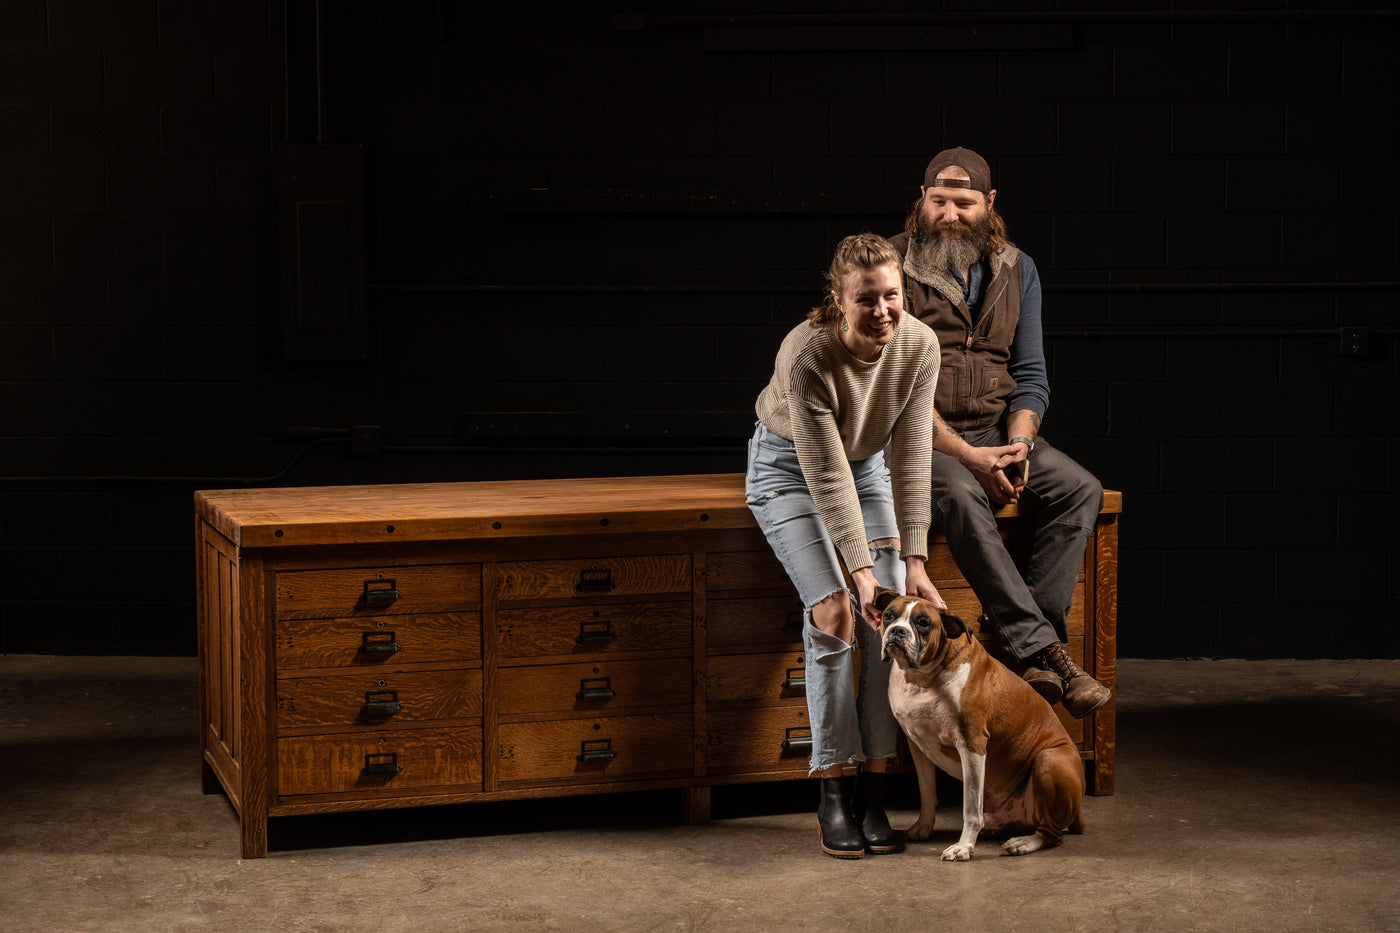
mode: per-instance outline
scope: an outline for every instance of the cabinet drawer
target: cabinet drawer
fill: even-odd
[[[1053,709],[1069,736],[1072,742],[1086,750],[1092,750],[1093,746],[1091,734],[1086,743],[1085,728],[1085,720],[1074,719],[1066,710],[1062,704],[1056,704]]]
[[[809,722],[805,705],[799,706],[781,706],[752,709],[713,711],[708,714],[707,766],[709,773],[718,774],[745,772],[786,771],[806,773],[811,755]]]
[[[805,705],[805,657],[801,650],[794,652],[721,656],[710,658],[707,663],[707,703],[712,704],[743,702],[781,702],[793,705]]]
[[[445,729],[403,730],[331,736],[311,736],[284,738],[278,741],[277,793],[283,795],[376,791],[395,792],[411,788],[451,786],[466,790],[480,790],[482,782],[482,734],[479,726]]]
[[[692,605],[687,601],[662,604],[624,604],[502,610],[497,613],[499,654],[503,658],[523,658],[637,651],[689,651],[693,643]]]
[[[995,642],[995,634],[991,629],[980,624],[982,607],[973,590],[966,585],[938,587],[940,594],[952,612],[967,622],[984,642]],[[1082,640],[1084,635],[1086,611],[1085,602],[1085,586],[1082,580],[1074,588],[1072,604],[1066,618],[1066,625],[1071,641]],[[1080,653],[1072,652],[1077,663],[1081,661]]]
[[[628,716],[612,718],[502,724],[499,728],[499,774],[501,782],[610,779],[674,772],[694,772],[693,718],[687,714],[655,716]]]
[[[283,619],[276,622],[276,659],[280,671],[314,668],[397,665],[415,662],[461,662],[481,659],[481,613],[469,612],[396,616],[383,618]]]
[[[704,578],[707,592],[712,595],[728,590],[780,589],[793,591],[794,587],[777,558],[770,550],[755,551],[711,552],[706,555]]]
[[[711,653],[734,649],[766,647],[772,649],[801,648],[804,610],[800,600],[795,593],[789,596],[742,599],[710,599],[707,603],[707,618],[708,646]]]
[[[946,586],[968,586],[955,562],[946,543],[935,543],[930,541],[925,569],[930,579],[940,590]],[[931,529],[931,537],[936,533],[936,529]]]
[[[502,668],[498,674],[499,708],[503,715],[594,710],[603,711],[692,703],[692,662],[687,658],[640,661],[612,661],[593,663]]]
[[[497,564],[496,595],[501,602],[528,600],[614,598],[669,594],[690,594],[692,587],[690,555],[643,556],[537,561],[504,562]]]
[[[284,678],[277,682],[277,724],[280,729],[326,726],[391,724],[448,719],[479,718],[482,714],[482,672],[478,669],[422,672],[381,672],[362,674]]]
[[[418,566],[391,566],[279,572],[276,577],[276,609],[279,618],[303,618],[319,616],[391,615],[481,608],[481,573],[479,565],[422,565]]]

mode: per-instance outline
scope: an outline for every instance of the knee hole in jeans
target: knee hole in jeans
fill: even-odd
[[[850,608],[850,593],[843,589],[829,595],[811,607],[811,624],[822,631],[839,638],[848,643],[854,638],[854,618]],[[821,622],[817,621],[820,615]]]

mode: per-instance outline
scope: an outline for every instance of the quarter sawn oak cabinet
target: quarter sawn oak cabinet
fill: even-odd
[[[268,819],[290,815],[663,788],[681,789],[688,822],[708,821],[711,785],[805,777],[810,741],[803,688],[802,606],[744,504],[742,475],[718,475],[204,491],[195,495],[203,773],[204,791],[226,793],[240,815],[242,856],[266,855]],[[1109,687],[1114,684],[1118,493],[1111,491],[1086,555],[1071,621],[1071,654]],[[1114,703],[1081,722],[1062,716],[1086,763],[1091,793],[1113,792]],[[936,535],[931,538],[930,575],[953,610],[975,620],[981,608]],[[1003,534],[1016,538],[1017,514],[1003,510]]]

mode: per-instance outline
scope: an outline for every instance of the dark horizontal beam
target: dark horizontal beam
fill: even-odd
[[[812,287],[739,283],[716,283],[711,276],[704,282],[657,285],[623,284],[590,285],[580,284],[474,283],[371,283],[368,287],[372,293],[493,293],[498,292],[552,294],[809,294]],[[1299,282],[1077,283],[1042,284],[1043,292],[1055,294],[1091,293],[1096,294],[1169,293],[1294,292],[1318,291],[1331,292],[1400,291],[1400,281],[1360,281],[1356,282]]]
[[[1066,23],[984,23],[952,23],[940,25],[910,24],[881,25],[841,23],[813,25],[747,25],[703,28],[703,45],[706,52],[921,51],[954,50],[1033,50],[1074,48],[1076,41],[1074,25]]]
[[[650,29],[740,29],[786,27],[846,28],[856,26],[904,27],[917,26],[1033,24],[1204,23],[1304,23],[1372,21],[1400,21],[1400,11],[1388,9],[1312,10],[1290,10],[1014,11],[868,13],[854,12],[819,14],[670,14],[616,13],[611,18],[612,29],[619,31],[644,31]]]
[[[905,192],[884,188],[844,188],[839,190],[750,188],[485,188],[472,190],[466,204],[471,213],[490,214],[745,214],[798,214],[835,213],[840,214],[903,213],[918,196],[912,185]]]

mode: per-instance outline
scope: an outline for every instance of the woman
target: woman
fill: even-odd
[[[749,449],[746,494],[750,508],[803,600],[807,699],[812,735],[810,773],[820,778],[819,839],[823,852],[842,859],[895,851],[895,837],[883,810],[884,771],[898,734],[887,696],[888,666],[880,661],[879,612],[873,604],[877,584],[943,603],[926,573],[932,409],[940,356],[937,340],[926,324],[904,314],[900,255],[881,237],[867,233],[841,240],[829,269],[827,299],[787,335],[779,351],[772,380],[757,400],[758,422]],[[859,698],[855,691],[853,654],[857,628],[865,635]],[[857,626],[842,570],[843,563],[858,591],[856,611],[870,626]],[[840,775],[846,763],[864,764],[858,780]],[[893,481],[882,450],[891,451]]]

